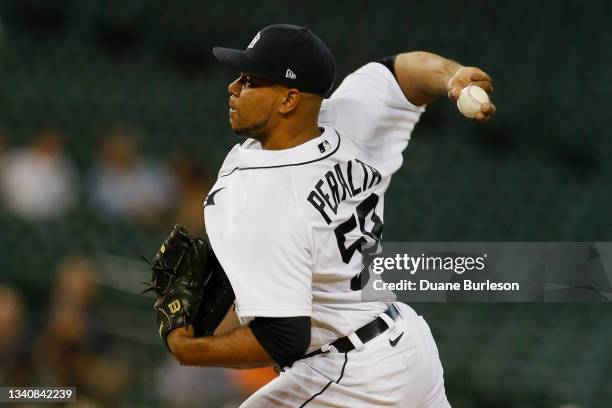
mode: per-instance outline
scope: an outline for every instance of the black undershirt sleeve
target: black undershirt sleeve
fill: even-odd
[[[261,317],[257,317],[249,323],[250,328],[257,340],[279,366],[284,367],[289,366],[299,359],[303,357],[310,343],[311,335],[311,318],[307,316],[300,316],[296,317],[276,318]]]
[[[394,56],[388,56],[380,59],[376,61],[386,66],[396,78],[397,78],[394,65],[396,59],[396,55],[392,55]]]

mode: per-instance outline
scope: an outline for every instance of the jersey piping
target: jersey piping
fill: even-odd
[[[218,178],[225,177],[230,175],[236,171],[256,170],[263,169],[269,169],[287,167],[298,166],[312,163],[323,160],[331,156],[337,152],[341,144],[341,138],[338,132],[334,129],[333,129],[338,137],[338,143],[334,150],[326,155],[319,158],[303,162],[278,165],[268,166],[236,167],[227,173],[218,175]]]

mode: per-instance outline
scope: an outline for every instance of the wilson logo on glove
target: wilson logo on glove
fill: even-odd
[[[177,299],[175,299],[175,300],[168,304],[168,308],[170,311],[173,314],[179,311],[181,307],[180,301]]]
[[[151,262],[142,257],[150,266],[152,273],[150,282],[144,284],[148,287],[143,292],[153,291],[157,296],[154,305],[159,333],[167,347],[167,336],[175,328],[192,326],[196,337],[213,335],[215,330],[224,318],[235,299],[235,296],[228,279],[208,243],[201,239],[193,237],[183,226],[175,225],[169,236],[159,248]]]

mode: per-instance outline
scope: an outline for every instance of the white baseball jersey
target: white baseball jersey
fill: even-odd
[[[384,195],[393,174],[402,165],[402,151],[406,148],[412,131],[424,108],[412,105],[405,97],[392,73],[381,63],[369,63],[347,77],[330,98],[324,101],[319,117],[319,126],[324,130],[320,136],[296,147],[277,151],[263,150],[257,141],[250,139],[232,149],[224,161],[217,180],[205,202],[205,215],[207,230],[212,246],[232,285],[236,296],[236,311],[243,324],[258,316],[268,317],[312,316],[311,351],[348,334],[371,321],[386,309],[387,304],[382,302],[362,302],[359,272],[362,267],[361,246],[380,240],[384,218]]]

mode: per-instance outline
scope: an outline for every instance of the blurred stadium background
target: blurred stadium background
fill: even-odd
[[[202,231],[201,203],[225,154],[237,140],[227,125],[226,85],[233,77],[215,64],[210,50],[213,45],[244,47],[260,27],[285,21],[309,26],[329,44],[337,59],[340,78],[370,60],[406,50],[428,50],[484,69],[493,76],[498,116],[483,127],[463,119],[448,102],[435,103],[425,112],[387,196],[385,237],[386,241],[611,241],[612,162],[609,130],[612,50],[610,23],[612,4],[608,1],[571,2],[449,1],[355,2],[312,1],[307,3],[261,1],[248,3],[144,0],[1,0],[0,4],[1,34],[0,77],[0,385],[77,385],[82,406],[232,407],[272,377],[267,370],[253,372],[181,368],[168,357],[156,334],[150,298],[138,296],[139,282],[148,278],[148,269],[137,257],[151,254],[175,222]],[[607,407],[612,399],[612,312],[607,304],[417,304],[413,307],[427,318],[438,341],[451,405],[460,407]]]

